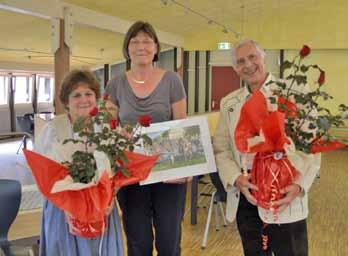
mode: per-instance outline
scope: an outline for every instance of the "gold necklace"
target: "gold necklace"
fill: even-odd
[[[138,80],[132,77],[131,76],[132,81],[138,84],[143,84],[147,81],[145,80]]]
[[[135,72],[131,71],[130,76],[131,80],[136,83],[139,84],[145,84],[145,83],[149,78],[152,74],[152,72],[143,80],[139,80],[135,78],[134,77],[134,73]]]

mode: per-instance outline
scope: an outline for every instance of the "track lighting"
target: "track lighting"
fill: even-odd
[[[236,38],[240,38],[241,34],[221,23],[193,9],[186,5],[175,0],[160,0],[162,4],[166,6],[170,3],[172,3],[184,9],[185,13],[191,13],[196,15],[206,20],[209,25],[214,25],[220,27],[221,27],[223,33],[227,33],[232,32]]]

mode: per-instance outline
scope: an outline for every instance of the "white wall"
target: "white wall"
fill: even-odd
[[[5,132],[9,132],[11,130],[10,123],[10,114],[9,110],[8,105],[1,105],[0,108],[0,132],[5,133]]]

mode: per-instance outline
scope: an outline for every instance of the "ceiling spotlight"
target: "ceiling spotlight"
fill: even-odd
[[[178,0],[160,0],[161,4],[166,6],[167,5],[171,4],[176,5],[180,7],[184,10],[185,15],[190,14],[188,13],[198,16],[203,19],[210,25],[214,25],[218,27],[218,28],[222,28],[222,32],[227,34],[227,33],[231,32],[237,37],[239,37],[239,33],[235,31],[231,28],[225,27],[227,26],[223,24],[218,21],[211,18],[200,12],[189,7],[187,4],[179,2]],[[186,0],[184,1],[189,1],[187,0]],[[245,0],[241,0],[243,1]]]

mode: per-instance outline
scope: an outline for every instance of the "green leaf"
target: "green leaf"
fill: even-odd
[[[269,100],[271,104],[276,104],[277,100],[276,97],[271,97],[273,96],[269,97]]]
[[[285,90],[287,86],[288,85],[284,82],[282,82],[279,81],[275,83],[282,89]]]
[[[327,117],[325,116],[319,116],[317,120],[317,124],[318,128],[319,128],[326,131],[329,130],[330,126],[330,123]]]
[[[77,133],[81,131],[85,128],[86,128],[86,121],[88,117],[78,117],[74,123],[73,126],[73,130],[76,134]]]
[[[308,128],[312,130],[317,128],[315,124],[311,123],[308,125]]]
[[[295,75],[294,78],[296,82],[298,85],[305,84],[307,83],[307,77],[303,75]]]
[[[309,67],[310,66],[302,65],[301,65],[300,69],[302,73],[306,73],[308,71]]]
[[[286,60],[282,63],[281,68],[281,69],[283,72],[288,69],[292,67],[293,66],[293,62],[291,62],[287,60]]]
[[[145,135],[142,136],[143,140],[144,140],[144,144],[145,146],[148,145],[152,145],[152,140],[149,136],[145,134]]]

